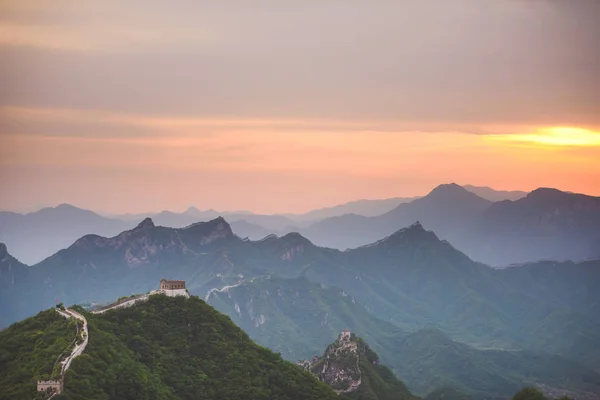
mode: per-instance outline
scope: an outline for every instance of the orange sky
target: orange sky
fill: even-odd
[[[600,2],[478,0],[366,2],[295,0],[258,0],[258,7],[243,0],[192,2],[176,7],[159,0],[54,1],[0,0],[0,210],[28,211],[65,202],[103,212],[138,212],[184,209],[191,205],[222,210],[245,209],[263,213],[299,212],[358,199],[424,195],[438,184],[452,182],[527,191],[542,186],[600,196],[600,89],[598,85]]]
[[[486,130],[489,134],[474,134],[457,131],[434,131],[396,130],[393,123],[356,123],[335,121],[245,120],[157,117],[63,110],[9,108],[0,110],[3,119],[19,129],[17,133],[4,132],[0,152],[3,186],[12,188],[2,197],[2,208],[23,210],[66,202],[105,212],[134,212],[167,209],[182,210],[192,205],[223,210],[249,209],[258,213],[297,212],[357,199],[423,195],[439,183],[456,182],[463,184],[488,185],[498,189],[530,190],[543,185],[600,196],[600,133],[586,129],[535,127],[473,127],[478,131]],[[85,126],[102,127],[119,134],[86,134]]]

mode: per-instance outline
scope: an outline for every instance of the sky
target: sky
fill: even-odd
[[[452,182],[518,190],[548,187],[600,196],[600,23],[600,3],[596,0],[451,0],[272,0],[166,1],[0,0],[0,209],[23,212],[64,203],[108,213],[183,210],[192,205],[201,209],[248,210],[263,213],[301,212],[358,199],[424,195],[438,184]]]

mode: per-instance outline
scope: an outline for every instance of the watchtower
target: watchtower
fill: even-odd
[[[60,380],[59,380],[37,381],[37,391],[40,392],[44,392],[50,389],[52,391],[56,393],[56,394],[60,394],[62,392],[63,388],[63,383],[62,379]]]
[[[183,280],[173,280],[161,279],[160,284],[160,290],[171,290],[186,289],[185,281]]]

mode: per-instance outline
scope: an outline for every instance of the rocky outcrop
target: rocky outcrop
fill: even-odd
[[[360,362],[359,347],[355,337],[349,331],[345,330],[339,335],[338,340],[330,345],[321,359],[313,360],[309,368],[311,372],[324,382],[334,389],[338,393],[347,393],[355,391],[360,387],[362,380],[362,376],[360,368]]]

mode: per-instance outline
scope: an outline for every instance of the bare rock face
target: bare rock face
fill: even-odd
[[[312,364],[310,369],[319,379],[327,384],[331,387],[338,393],[348,393],[357,390],[361,384],[361,371],[359,365],[360,359],[358,345],[355,339],[349,331],[345,330],[339,336],[338,340],[330,345],[327,349],[323,357]]]

